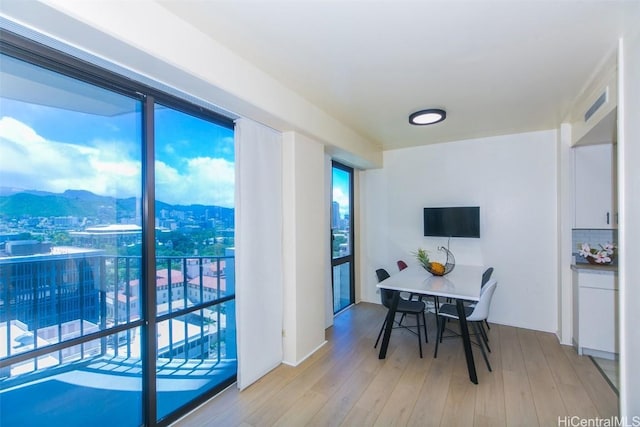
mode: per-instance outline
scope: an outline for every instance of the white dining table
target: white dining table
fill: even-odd
[[[478,301],[480,297],[482,275],[485,270],[483,266],[457,265],[452,271],[444,276],[436,276],[417,266],[411,266],[378,283],[377,288],[395,291],[387,316],[386,325],[379,353],[379,359],[385,359],[397,307],[401,292],[406,292],[455,299],[459,318],[460,327],[468,370],[470,379],[474,384],[478,383],[463,301]]]

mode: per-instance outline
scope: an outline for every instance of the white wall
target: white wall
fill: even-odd
[[[491,320],[498,323],[552,332],[557,330],[557,282],[557,131],[552,130],[388,151],[384,152],[382,169],[362,173],[363,233],[368,239],[363,244],[362,285],[362,300],[379,302],[374,271],[381,266],[392,272],[398,271],[394,263],[400,258],[415,263],[411,252],[420,247],[427,248],[436,259],[439,255],[436,247],[447,244],[447,239],[423,237],[422,211],[425,206],[481,206],[481,239],[452,238],[450,246],[457,263],[491,266],[495,268],[494,277],[500,282],[492,304]]]
[[[640,123],[640,67],[640,34],[622,40],[620,52],[619,83],[620,87],[618,117],[619,121],[618,144],[618,165],[619,249],[620,257],[619,262],[620,316],[619,320],[620,340],[620,374],[621,378],[620,399],[621,416],[640,416],[640,376],[637,371],[640,358],[640,311],[638,307],[640,300],[640,207]]]
[[[325,241],[328,237],[327,199],[325,197],[325,161],[323,145],[295,132],[285,132],[283,136],[283,206],[284,311],[283,340],[284,363],[297,365],[325,343],[325,333],[326,262],[329,255]]]

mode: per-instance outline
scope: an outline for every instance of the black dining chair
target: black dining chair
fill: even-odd
[[[422,320],[422,324],[424,328],[425,342],[429,342],[428,341],[425,312],[426,306],[423,301],[411,301],[399,296],[398,306],[395,313],[400,313],[404,316],[410,314],[416,316],[416,321],[415,332],[411,326],[405,325],[395,322],[399,325],[393,328],[402,327],[418,335],[420,357],[423,358],[421,335],[420,329],[421,325],[420,317]],[[392,302],[395,291],[380,288],[381,302],[387,309],[391,309]],[[391,277],[385,269],[377,269],[376,273],[379,283]],[[385,319],[378,335],[374,348],[377,348],[378,343],[387,324],[387,319],[385,315]]]

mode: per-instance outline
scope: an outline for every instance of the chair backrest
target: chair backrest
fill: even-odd
[[[408,265],[402,260],[398,260],[397,263],[398,269],[401,271],[408,267]]]
[[[376,270],[376,274],[377,276],[378,282],[380,282],[390,277],[389,273],[384,269],[382,268]]]
[[[497,281],[494,279],[488,282],[483,289],[481,293],[480,298],[473,311],[467,318],[467,320],[472,321],[480,321],[485,320],[488,318],[491,301],[494,293],[497,286]]]
[[[385,289],[380,289],[381,302],[384,306],[388,308],[391,306],[391,302],[393,297],[393,291]],[[376,274],[379,283],[386,279],[390,277],[389,273],[384,269],[376,269]]]
[[[490,267],[486,269],[482,276],[481,287],[484,287],[490,279],[494,270],[493,267]]]

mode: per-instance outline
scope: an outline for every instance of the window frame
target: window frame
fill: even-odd
[[[99,339],[115,336],[138,328],[142,337],[141,360],[143,364],[142,383],[142,405],[141,412],[143,423],[148,426],[167,425],[181,417],[236,381],[237,375],[198,397],[161,419],[157,419],[156,390],[156,336],[147,332],[155,330],[157,323],[235,300],[235,294],[156,317],[157,298],[154,274],[148,275],[156,266],[155,241],[155,206],[154,105],[159,104],[233,130],[235,126],[233,119],[144,83],[125,76],[8,30],[0,26],[0,53],[20,60],[140,101],[142,105],[142,145],[141,149],[142,181],[142,230],[141,283],[140,313],[145,315],[138,320],[131,321],[106,329],[9,357],[1,361],[1,366],[10,365]]]

